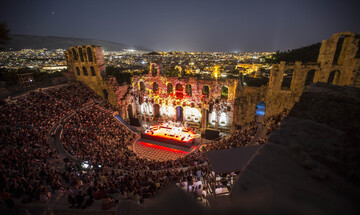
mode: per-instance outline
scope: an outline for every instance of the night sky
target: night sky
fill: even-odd
[[[353,0],[334,1],[328,0],[295,1],[291,0],[278,1],[274,0],[263,1],[253,0],[183,0],[179,1],[165,0],[115,0],[74,0],[70,1],[60,0],[0,0],[0,22],[5,21],[13,34],[47,35],[97,39],[112,41],[133,45],[140,45],[154,50],[165,51],[177,50],[184,51],[271,51],[291,49],[311,44],[329,38],[334,32],[349,31],[360,33],[360,4]]]

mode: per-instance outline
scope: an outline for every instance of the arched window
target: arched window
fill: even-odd
[[[139,89],[143,94],[145,91],[145,86],[144,82],[141,81],[139,84]]]
[[[153,92],[154,94],[158,94],[159,92],[159,87],[157,83],[155,81],[153,84]]]
[[[80,75],[80,70],[77,66],[76,68],[76,72],[79,77]]]
[[[333,59],[333,65],[335,65],[339,64],[339,59],[342,48],[344,41],[345,37],[344,39],[344,36],[342,36],[338,39],[336,48]]]
[[[327,83],[336,85],[336,83],[337,85],[340,77],[340,71],[336,70],[332,71],[329,75],[329,77]]]
[[[221,99],[226,100],[228,99],[228,87],[224,86],[221,88]]]
[[[173,94],[173,85],[170,83],[168,83],[167,86],[167,92],[168,96],[169,94]]]
[[[91,75],[93,76],[97,75],[95,73],[94,67],[92,66],[90,67],[91,71]]]
[[[183,85],[181,83],[177,83],[175,87],[175,96],[179,98],[183,98]]]
[[[204,85],[202,89],[202,94],[205,98],[209,98],[209,86],[208,85]]]
[[[293,75],[293,70],[291,69],[287,70],[286,70],[283,77],[281,89],[284,90],[289,90],[291,86],[291,83]]]
[[[87,51],[88,59],[89,62],[93,62],[93,58],[91,48],[89,47],[87,47]]]
[[[314,78],[315,74],[315,70],[312,70],[308,72],[305,80],[305,84],[304,86],[306,87],[313,83]]]
[[[84,59],[82,49],[80,46],[78,49],[80,57],[81,62],[84,62]]]
[[[78,59],[76,51],[73,47],[72,49],[72,53],[74,57],[74,60],[77,61]]]
[[[105,100],[109,99],[108,98],[108,93],[106,89],[103,89],[103,92]]]
[[[191,84],[187,84],[186,87],[186,95],[191,97],[192,95],[192,88]]]
[[[83,72],[84,76],[88,76],[87,70],[86,67],[82,67]]]

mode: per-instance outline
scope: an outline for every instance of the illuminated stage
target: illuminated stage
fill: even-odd
[[[189,148],[191,147],[193,142],[195,138],[195,134],[189,129],[182,127],[178,125],[174,125],[173,123],[163,123],[163,124],[152,126],[145,130],[141,135],[143,138],[173,144]]]

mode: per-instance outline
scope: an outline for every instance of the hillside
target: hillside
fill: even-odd
[[[278,52],[272,56],[273,57],[265,60],[269,63],[274,64],[280,63],[280,61],[285,61],[290,62],[301,61],[305,63],[312,62],[317,62],[317,60],[319,52],[321,45],[321,43],[316,43],[314,44],[286,51],[280,52]]]
[[[14,50],[27,49],[39,49],[43,48],[52,49],[67,49],[71,46],[84,45],[95,45],[102,46],[103,50],[110,51],[120,51],[124,49],[133,49],[137,50],[148,51],[148,49],[143,47],[137,46],[132,46],[120,43],[100,40],[91,39],[73,38],[64,37],[48,36],[23,35],[22,35],[12,34],[10,35],[11,41],[5,46],[5,50],[9,50],[10,48]]]

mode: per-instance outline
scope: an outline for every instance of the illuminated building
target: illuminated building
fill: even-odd
[[[233,79],[223,80],[205,80],[193,78],[188,78],[166,77],[162,75],[162,66],[151,62],[149,75],[137,76],[132,77],[133,92],[134,98],[127,106],[128,114],[128,118],[140,118],[144,122],[158,119],[185,122],[190,126],[194,128],[200,128],[205,129],[209,127],[224,129],[230,129],[232,125],[233,111],[234,102],[237,80]]]

